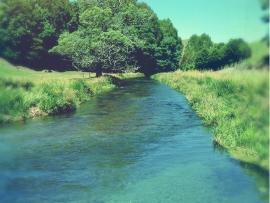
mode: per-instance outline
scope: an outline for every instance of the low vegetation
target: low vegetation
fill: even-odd
[[[269,132],[268,125],[269,123],[268,110],[269,112],[268,71],[246,70],[237,70],[237,67],[234,67],[215,72],[207,71],[186,71],[188,72],[179,71],[168,73],[161,73],[153,76],[154,79],[164,83],[181,92],[186,96],[192,107],[204,121],[205,125],[211,127],[214,133],[214,141],[227,149],[234,158],[257,165],[266,170],[269,170],[268,161],[269,154],[268,149],[269,140],[268,136]]]
[[[45,115],[51,115],[72,112],[77,108],[80,103],[90,100],[92,96],[112,89],[121,82],[120,77],[121,79],[139,76],[138,74],[123,74],[120,76],[113,76],[109,75],[99,78],[95,78],[93,74],[90,74],[91,78],[86,73],[74,72],[68,72],[60,73],[56,72],[46,73],[31,70],[26,68],[14,66],[3,60],[0,60],[0,123],[4,123],[12,121],[20,120],[31,117],[35,117]]]

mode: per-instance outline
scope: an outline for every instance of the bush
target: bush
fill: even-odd
[[[24,96],[22,91],[20,90],[11,90],[3,88],[0,87],[0,123],[9,121],[11,117],[15,118],[15,120],[19,118],[20,117],[24,117],[27,110],[27,107],[24,102]]]
[[[226,64],[230,64],[238,62],[242,60],[250,57],[251,55],[251,50],[249,46],[244,40],[240,39],[232,39],[234,40],[230,40],[226,46],[225,50],[225,54],[224,59],[225,57]]]
[[[83,102],[89,100],[89,99],[93,94],[93,92],[89,86],[85,81],[81,80],[75,80],[70,86],[75,92],[75,94],[76,96],[79,101],[79,102]]]
[[[43,111],[49,114],[55,114],[66,113],[74,111],[76,108],[76,102],[74,96],[68,94],[67,90],[65,90],[64,86],[60,84],[56,83],[52,84],[42,84],[39,91],[40,91],[40,99],[38,105],[39,108]]]

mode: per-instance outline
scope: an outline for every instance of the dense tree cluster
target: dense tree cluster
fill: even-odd
[[[136,0],[39,0],[1,0],[0,5],[0,56],[8,59],[15,63],[42,69],[66,70],[71,67],[79,70],[96,72],[97,77],[104,72],[141,72],[148,76],[157,72],[173,71],[179,68],[183,70],[198,69],[218,69],[222,66],[240,61],[250,55],[250,50],[247,44],[241,39],[233,40],[226,44],[222,43],[213,43],[208,35],[204,34],[200,36],[195,35],[190,38],[185,49],[179,36],[170,19],[160,20],[149,6]]]
[[[143,3],[139,3],[135,0],[80,0],[76,1],[62,0],[3,0],[0,4],[0,55],[16,63],[27,65],[32,67],[47,68],[56,68],[67,67],[69,62],[74,67],[80,70],[87,71],[95,71],[98,76],[105,72],[116,72],[139,71],[149,75],[156,72],[173,70],[177,69],[182,45],[176,30],[173,25],[169,20],[160,20],[147,4]]]
[[[57,44],[58,37],[64,30],[73,31],[77,29],[77,9],[74,3],[69,2],[69,0],[0,0],[0,55],[5,58],[9,59],[13,62],[39,68],[59,66],[61,65],[66,66],[61,58],[48,53],[48,50]]]
[[[123,1],[115,0],[104,0],[100,1],[94,0],[78,1],[80,9],[79,28],[74,32],[66,32],[61,35],[59,40],[59,44],[51,50],[51,52],[61,54],[69,57],[76,68],[89,71],[95,71],[98,77],[103,72],[115,72],[140,71],[146,75],[150,75],[156,72],[175,70],[179,64],[179,59],[181,48],[181,42],[176,30],[169,20],[160,21],[151,8],[144,3],[138,3],[133,0],[127,0]]]
[[[251,50],[247,43],[241,39],[234,39],[230,40],[227,44],[223,43],[213,43],[210,37],[205,34],[199,35],[194,35],[189,39],[188,43],[185,48],[180,67],[183,70],[189,70],[198,69],[202,70],[207,69],[217,70],[226,65],[236,63],[246,58],[250,57],[251,53]]]
[[[172,23],[169,19],[165,19],[167,20],[161,20],[160,22],[160,26],[162,34],[162,38],[160,42],[160,46],[158,47],[157,56],[156,55],[157,60],[158,70],[161,71],[168,71],[175,70],[179,68],[179,62],[181,57],[182,49],[183,45],[181,40],[179,40],[177,36],[178,36],[177,31],[174,27]]]

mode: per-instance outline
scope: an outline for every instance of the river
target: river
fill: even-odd
[[[0,203],[7,203],[51,203],[55,202],[76,203],[180,203],[253,203],[268,202],[268,176],[256,169],[231,159],[225,151],[213,145],[211,131],[203,126],[201,121],[188,104],[184,96],[168,87],[150,80],[134,80],[129,82],[123,87],[95,97],[89,102],[81,106],[76,113],[68,115],[38,119],[21,124],[13,124],[0,128]]]

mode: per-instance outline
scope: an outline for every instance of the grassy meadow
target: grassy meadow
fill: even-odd
[[[94,74],[92,74],[73,71],[63,72],[46,72],[34,71],[24,67],[15,66],[0,58],[0,124],[30,118],[47,115],[51,115],[71,112],[75,110],[80,103],[90,100],[92,96],[110,90],[116,86],[121,79],[140,76],[137,74],[124,74],[111,76],[111,75],[104,76],[96,79]]]
[[[181,92],[186,96],[192,107],[204,121],[205,125],[211,127],[214,133],[214,141],[228,150],[231,155],[236,159],[257,165],[264,169],[269,170],[268,159],[269,154],[268,149],[269,140],[268,136],[269,132],[269,119],[268,115],[269,110],[268,71],[250,70],[238,70],[237,67],[234,67],[215,72],[207,71],[188,71],[186,72],[178,71],[170,73],[163,73],[152,76],[154,79],[164,83]]]

